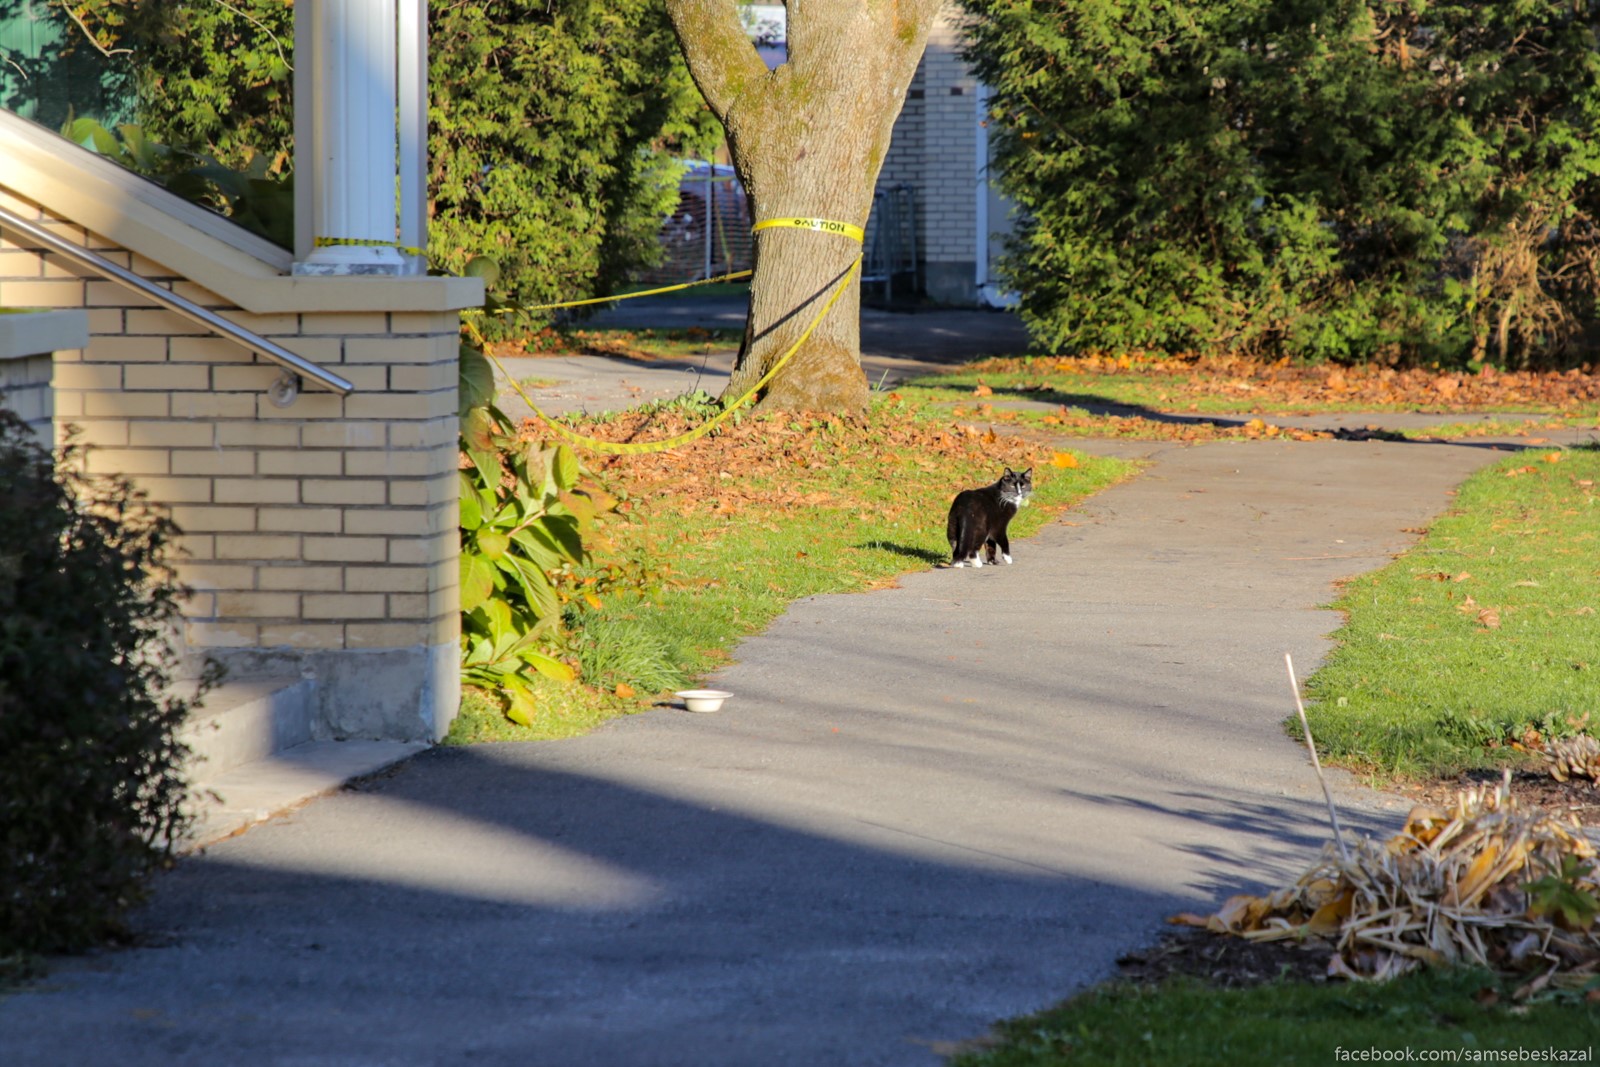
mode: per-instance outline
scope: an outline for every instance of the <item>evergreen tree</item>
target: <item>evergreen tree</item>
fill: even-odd
[[[1593,132],[1600,103],[1594,15],[1583,2],[1365,3],[1358,0],[1225,0],[1204,4],[1130,5],[1108,0],[966,0],[972,16],[969,59],[992,88],[1003,187],[1027,212],[1005,266],[1036,339],[1052,349],[1223,350],[1316,359],[1528,363],[1580,358],[1594,300],[1597,147]]]

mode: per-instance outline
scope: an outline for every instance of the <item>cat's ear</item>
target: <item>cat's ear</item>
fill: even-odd
[[[1004,468],[1004,476],[1015,476],[1016,472],[1015,472],[1008,466]]]

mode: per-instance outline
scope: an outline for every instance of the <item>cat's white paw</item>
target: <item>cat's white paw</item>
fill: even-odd
[[[1008,554],[1001,553],[1001,561],[1005,564],[1009,565],[1013,563],[1012,557]]]
[[[984,566],[983,560],[979,557],[974,557],[971,561],[971,566],[978,568]]]
[[[957,568],[963,568],[967,565],[965,561],[956,561],[951,564],[952,567]]]

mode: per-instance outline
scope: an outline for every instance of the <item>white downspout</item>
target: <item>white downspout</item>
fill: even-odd
[[[428,0],[399,0],[398,77],[399,243],[404,247],[426,250],[428,242],[428,119],[429,99]],[[425,274],[427,267],[427,257],[404,252],[408,273]]]
[[[990,89],[980,81],[976,87],[975,99],[976,103],[975,194],[975,242],[974,257],[975,271],[974,282],[979,304],[993,306],[989,281],[989,203],[987,165],[989,156],[986,124]]]

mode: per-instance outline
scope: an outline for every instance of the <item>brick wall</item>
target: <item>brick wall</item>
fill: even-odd
[[[955,15],[947,9],[933,25],[924,59],[927,92],[924,143],[924,153],[929,162],[925,169],[923,216],[926,220],[925,256],[931,262],[973,262],[976,177],[976,81],[959,57],[959,25]]]
[[[238,677],[296,673],[316,680],[315,734],[325,738],[425,739],[440,736],[455,711],[458,637],[456,469],[457,311],[331,310],[327,299],[307,300],[307,309],[251,314],[184,277],[86,230],[59,223],[32,201],[0,193],[0,203],[350,380],[356,390],[345,398],[307,383],[292,405],[275,407],[266,390],[283,374],[277,366],[114,283],[86,275],[51,255],[0,239],[0,306],[86,308],[92,337],[86,349],[56,353],[52,378],[55,424],[80,427],[92,471],[125,473],[167,508],[183,531],[181,577],[195,591],[185,607],[187,648],[194,656],[215,655]],[[371,306],[374,285],[391,287],[394,309],[428,305],[413,297],[437,278],[331,279],[325,285],[364,285],[358,304]],[[316,283],[301,280],[294,291],[317,294]]]
[[[932,300],[953,304],[976,303],[978,155],[977,81],[959,55],[962,46],[960,9],[948,4],[935,20],[922,61],[909,90],[879,182],[880,186],[906,182],[914,185],[918,235],[926,293]]]

